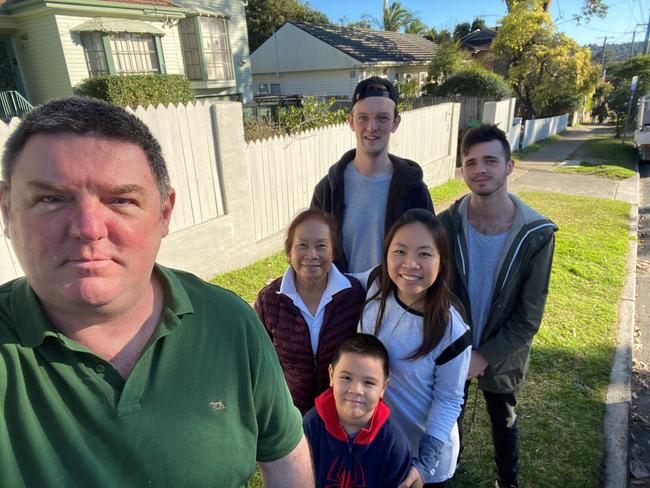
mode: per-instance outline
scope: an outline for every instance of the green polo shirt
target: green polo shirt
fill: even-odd
[[[193,275],[156,266],[164,289],[165,305],[157,328],[125,382],[110,363],[53,329],[31,287],[21,278],[0,286],[0,487],[68,486],[73,487],[190,486],[242,487],[253,474],[256,461],[275,461],[292,451],[302,437],[301,419],[292,402],[275,353],[267,335],[250,306],[229,291],[207,284]]]

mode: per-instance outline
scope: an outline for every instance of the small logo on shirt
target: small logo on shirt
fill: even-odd
[[[224,405],[223,401],[219,400],[219,401],[210,402],[209,404],[211,409],[216,411],[225,409],[225,405]]]

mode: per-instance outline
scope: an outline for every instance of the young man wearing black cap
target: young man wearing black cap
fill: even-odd
[[[329,172],[315,187],[311,205],[332,214],[339,225],[343,251],[336,261],[337,268],[345,272],[364,272],[380,263],[384,236],[396,220],[409,208],[423,208],[433,212],[433,205],[419,165],[412,161],[388,154],[388,146],[391,134],[397,130],[400,120],[397,110],[398,95],[393,84],[386,79],[374,76],[359,82],[354,92],[352,105],[347,121],[356,136],[356,148],[345,153],[337,163],[330,167]]]

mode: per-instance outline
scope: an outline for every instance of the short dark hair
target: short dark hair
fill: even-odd
[[[337,225],[333,217],[329,214],[317,208],[310,208],[303,211],[294,217],[287,230],[287,235],[284,244],[284,250],[286,257],[290,256],[291,249],[294,240],[296,228],[302,223],[308,220],[317,220],[328,226],[332,245],[333,260],[339,256],[339,234]]]
[[[389,98],[395,103],[394,116],[397,117],[398,113],[398,109],[399,95],[395,86],[390,80],[377,76],[373,76],[359,82],[356,86],[352,99],[352,103],[349,112],[351,113],[354,106],[358,101],[373,96]]]
[[[461,153],[463,156],[467,155],[472,146],[477,144],[497,140],[501,143],[506,163],[511,160],[511,148],[506,133],[496,125],[483,123],[470,129],[464,134],[461,144]]]
[[[121,108],[112,105],[104,101],[89,97],[74,96],[48,102],[35,108],[26,115],[5,143],[5,149],[2,159],[2,178],[9,185],[17,159],[30,137],[39,134],[71,133],[81,135],[99,135],[137,144],[145,153],[163,199],[168,195],[170,186],[169,176],[160,145],[146,125],[134,115]]]
[[[355,353],[363,356],[367,356],[378,359],[382,364],[385,378],[388,378],[390,365],[388,352],[382,342],[373,335],[361,333],[357,333],[344,341],[339,347],[331,361],[330,365],[334,368],[344,353]]]

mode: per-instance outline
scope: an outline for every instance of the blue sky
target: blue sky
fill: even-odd
[[[609,10],[606,18],[593,20],[589,23],[578,25],[570,19],[580,11],[583,0],[553,0],[550,11],[558,29],[569,35],[581,44],[597,43],[602,44],[604,35],[608,38],[607,42],[631,42],[633,29],[637,29],[636,40],[644,40],[646,26],[635,25],[648,22],[650,0],[606,0]],[[505,3],[501,0],[401,0],[400,3],[406,8],[415,12],[424,23],[437,29],[446,28],[452,30],[457,23],[467,21],[471,22],[476,16],[482,16],[488,25],[494,25],[506,12]],[[376,18],[380,17],[383,0],[309,0],[308,4],[327,15],[333,22],[344,16],[356,21],[364,14],[368,14]]]

